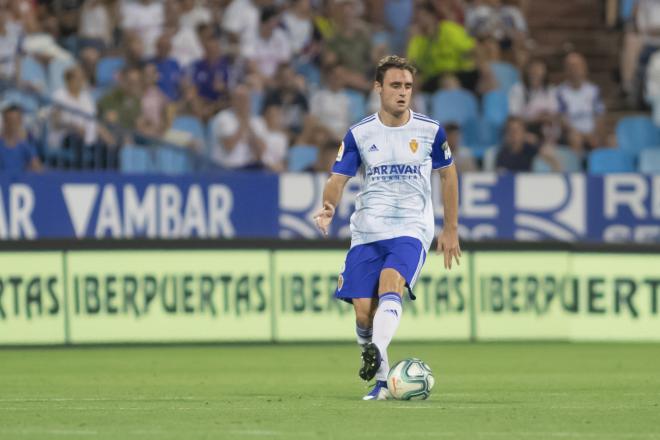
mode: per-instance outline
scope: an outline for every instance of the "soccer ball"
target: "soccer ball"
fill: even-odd
[[[429,366],[421,360],[416,358],[409,358],[398,362],[389,370],[387,381],[388,389],[393,398],[400,400],[423,400],[428,398],[430,394],[435,382],[433,374]]]

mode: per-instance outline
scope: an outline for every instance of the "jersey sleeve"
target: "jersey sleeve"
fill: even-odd
[[[431,156],[433,169],[438,169],[446,167],[452,164],[453,160],[448,142],[447,143],[445,131],[440,126],[437,131],[432,145]]]
[[[354,177],[361,165],[361,159],[357,144],[351,130],[349,130],[340,145],[336,161],[332,168],[332,173],[339,174]]]

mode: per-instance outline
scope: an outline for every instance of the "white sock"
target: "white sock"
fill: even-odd
[[[357,342],[360,347],[364,346],[366,343],[371,342],[372,338],[372,328],[365,328],[361,327],[356,321],[356,330]]]
[[[387,353],[387,349],[398,327],[402,312],[401,298],[397,293],[391,292],[380,296],[378,308],[374,317],[372,342],[378,347],[381,355],[381,363],[375,377],[378,380],[387,380],[387,376],[389,371],[389,366]]]

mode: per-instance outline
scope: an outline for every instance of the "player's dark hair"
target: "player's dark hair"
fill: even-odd
[[[382,85],[383,81],[386,71],[393,68],[398,69],[408,70],[412,75],[415,75],[416,69],[407,59],[394,55],[389,55],[384,57],[380,60],[376,69],[375,77],[375,81]]]

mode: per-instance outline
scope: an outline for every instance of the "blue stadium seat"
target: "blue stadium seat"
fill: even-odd
[[[620,0],[619,5],[619,15],[620,19],[624,22],[632,19],[632,15],[635,5],[638,0]]]
[[[318,155],[318,149],[316,146],[308,145],[295,145],[289,149],[288,156],[288,170],[292,172],[299,172],[312,165],[316,162]]]
[[[63,88],[65,85],[65,74],[68,69],[77,63],[72,59],[53,59],[48,66],[48,85],[51,96],[56,90]]]
[[[125,173],[130,173],[141,174],[153,172],[151,153],[148,148],[131,145],[125,145],[120,152],[120,170]]]
[[[296,72],[304,77],[307,84],[307,86],[311,86],[312,88],[320,86],[321,80],[321,74],[319,68],[315,65],[310,62],[308,63],[300,64],[296,66]]]
[[[509,110],[508,99],[508,94],[500,89],[486,93],[483,97],[483,117],[488,122],[499,128],[503,126],[507,119]]]
[[[185,132],[190,133],[195,140],[202,146],[204,151],[206,151],[206,138],[204,125],[202,123],[199,119],[193,116],[183,115],[175,118],[172,124],[171,128],[177,130]]]
[[[345,93],[349,99],[350,105],[351,124],[356,123],[364,118],[367,112],[366,108],[367,104],[365,95],[361,92],[355,90],[349,89],[345,89]]]
[[[634,155],[627,151],[619,149],[613,149],[603,148],[592,151],[588,157],[588,171],[592,174],[623,173],[636,171]]]
[[[499,89],[507,93],[513,85],[520,81],[520,73],[518,69],[513,65],[509,63],[505,62],[492,62],[490,65],[492,71],[499,85]]]
[[[639,155],[639,172],[649,174],[660,174],[660,148],[653,148],[647,149],[641,151]]]
[[[440,90],[434,93],[431,97],[431,116],[442,124],[454,122],[462,126],[469,120],[478,118],[478,103],[476,98],[470,91],[460,89],[454,90]]]
[[[483,118],[471,119],[467,121],[462,128],[462,133],[463,143],[468,146],[474,157],[478,159],[483,157],[484,153],[488,147],[501,143],[501,137],[502,129],[487,121]]]
[[[189,151],[183,148],[169,147],[159,147],[156,152],[156,171],[160,173],[175,175],[190,173],[193,171],[191,156]]]
[[[119,57],[105,57],[100,59],[96,67],[96,73],[97,87],[104,88],[116,82],[116,76],[120,70],[124,67],[125,62],[123,58]]]
[[[21,59],[20,78],[22,81],[30,83],[33,87],[37,88],[41,92],[46,92],[48,89],[48,83],[46,71],[40,62],[39,62],[34,58],[30,56],[26,56]]]
[[[647,116],[639,115],[641,116],[633,116],[625,117],[619,120],[616,127],[616,134],[618,143],[620,148],[636,153],[648,147],[652,147],[660,145],[660,132],[653,122],[651,118]]]
[[[562,171],[566,173],[573,173],[582,171],[580,158],[569,148],[561,147],[556,149],[556,152],[558,159],[562,166]],[[553,172],[550,165],[541,157],[537,155],[532,164],[532,171],[544,173],[549,172]]]

